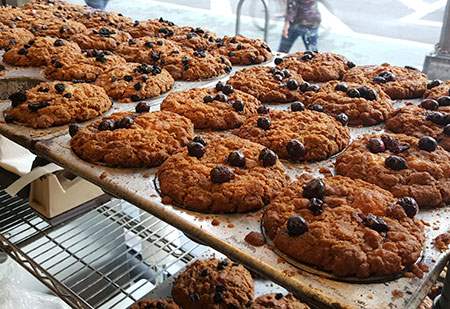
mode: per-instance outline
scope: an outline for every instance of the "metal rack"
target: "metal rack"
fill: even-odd
[[[122,200],[114,199],[82,215],[55,226],[50,224],[39,216],[29,207],[26,199],[11,197],[0,188],[0,247],[15,260],[71,306],[78,308],[126,308],[152,290],[155,286],[181,269],[190,261],[204,252],[207,249],[188,238],[180,231],[151,215]]]

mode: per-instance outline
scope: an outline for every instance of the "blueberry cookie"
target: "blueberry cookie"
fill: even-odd
[[[92,28],[93,29],[99,29],[103,27],[116,29],[124,31],[134,22],[128,17],[126,17],[119,13],[102,11],[100,10],[89,10],[77,18],[77,21],[83,23],[88,29]]]
[[[214,41],[215,43],[218,36],[214,33],[198,27],[197,28],[185,26],[183,27],[175,27],[173,35],[168,35],[160,34],[159,36],[169,39],[178,43],[184,47],[195,49],[208,50],[214,46]]]
[[[26,66],[37,67],[45,65],[50,62],[53,57],[68,55],[75,53],[81,53],[81,50],[76,43],[69,42],[62,39],[58,39],[47,37],[38,37],[31,40],[25,44],[16,44],[3,55],[3,61],[8,64],[16,66]]]
[[[320,90],[316,92],[312,91],[305,92],[302,101],[308,108],[319,109],[323,109],[326,113],[335,117],[342,117],[343,112],[348,118],[349,125],[354,126],[371,126],[383,122],[393,110],[390,98],[376,85],[371,84],[367,85],[357,83],[347,82],[332,81],[321,85]]]
[[[215,46],[213,47],[213,51],[227,57],[233,65],[246,65],[263,63],[272,59],[272,53],[270,47],[264,41],[257,39],[251,39],[241,35],[233,36],[232,37],[226,36],[222,39],[215,40]]]
[[[246,270],[243,266],[232,262],[226,259],[222,260],[212,258],[205,260],[198,260],[188,266],[175,280],[172,290],[172,297],[179,306],[184,309],[219,309],[242,308],[253,300],[254,290],[254,284],[250,272]]]
[[[180,308],[173,300],[169,299],[143,299],[134,304],[129,308],[132,309],[180,309]]]
[[[358,178],[377,185],[389,191],[397,198],[408,196],[413,197],[421,207],[440,207],[450,203],[450,154],[438,145],[436,141],[428,136],[420,139],[400,134],[379,134],[377,135],[366,135],[353,142],[345,152],[337,158],[335,167],[338,174],[354,178]]]
[[[122,102],[133,102],[158,96],[172,89],[174,84],[174,80],[168,71],[157,66],[134,63],[126,63],[114,67],[110,70],[98,76],[96,81],[96,85],[103,87],[109,96]]]
[[[377,276],[387,276],[399,273],[419,260],[424,243],[424,228],[421,221],[413,219],[418,209],[417,203],[409,197],[396,200],[391,193],[361,180],[353,180],[347,177],[337,176],[320,179],[303,174],[299,179],[287,188],[270,204],[263,216],[263,223],[266,233],[278,249],[299,262],[313,266],[336,276],[366,278]]]
[[[76,20],[80,16],[88,10],[85,6],[69,3],[65,1],[57,0],[32,0],[23,5],[22,8],[28,10],[39,10],[51,12],[54,16],[63,19],[69,19]]]
[[[287,69],[300,75],[301,75],[304,80],[310,82],[325,82],[333,80],[338,80],[342,79],[344,75],[350,68],[354,67],[354,64],[341,55],[325,52],[320,53],[316,52],[304,51],[306,52],[298,52],[289,55],[283,58],[278,58],[274,61],[279,69]]]
[[[257,114],[257,110],[262,104],[254,97],[238,90],[234,90],[232,86],[223,84],[219,82],[215,88],[198,88],[170,94],[165,98],[161,105],[161,110],[165,110],[175,112],[188,118],[193,122],[196,129],[205,129],[222,130],[236,128],[243,124],[245,119],[253,115]]]
[[[272,293],[266,294],[260,296],[255,299],[249,309],[263,309],[267,308],[276,309],[309,309],[310,307],[305,304],[301,302],[291,294],[284,295],[281,293]]]
[[[119,50],[119,54],[129,61],[144,63],[155,65],[165,68],[173,76],[175,80],[185,80],[192,81],[212,78],[231,72],[231,63],[225,57],[213,55],[204,50],[195,50],[183,47],[177,43],[169,40],[158,38],[142,38],[140,39],[134,39],[123,45]]]
[[[98,120],[83,128],[73,127],[71,145],[72,149],[79,157],[88,162],[115,167],[153,167],[158,166],[170,156],[175,153],[191,139],[193,134],[193,127],[191,122],[186,118],[170,112],[148,112],[148,107],[144,102],[136,107],[137,113],[125,112],[116,113]]]
[[[438,144],[448,151],[450,151],[450,97],[448,97],[448,106],[440,106],[437,101],[430,99],[423,100],[421,105],[417,106],[412,105],[408,105],[393,112],[386,122],[386,128],[395,133],[401,133],[419,138],[426,136],[434,138]],[[432,108],[431,110],[426,108]]]
[[[40,19],[34,19],[25,27],[36,36],[49,36],[59,38],[68,39],[70,40],[72,36],[87,31],[87,28],[81,23],[74,21],[69,20],[65,21],[56,19],[50,19],[52,20],[38,18]]]
[[[434,99],[436,100],[440,98],[441,97],[445,97],[450,96],[450,80],[443,82],[439,80],[431,80],[427,85],[427,89],[424,94],[424,98]]]
[[[96,28],[90,29],[84,32],[73,36],[72,39],[75,42],[83,49],[90,49],[109,50],[113,51],[117,49],[120,45],[128,42],[131,37],[128,33],[109,27],[102,27],[100,28]]]
[[[230,78],[227,83],[231,85],[236,89],[250,94],[254,96],[264,103],[284,103],[298,100],[301,96],[299,89],[303,82],[302,77],[296,73],[288,70],[277,70],[279,69],[263,66],[256,66],[258,67],[247,68],[239,71]],[[319,88],[313,87],[316,91]]]
[[[23,125],[35,128],[44,128],[89,120],[99,116],[111,108],[112,103],[102,88],[93,85],[81,83],[76,84],[65,82],[51,82],[47,83],[41,83],[35,87],[23,92],[14,93],[9,98],[11,101],[11,108],[4,112],[4,118],[6,122],[17,122]]]
[[[399,99],[408,99],[422,97],[422,96],[427,88],[427,78],[425,74],[414,68],[408,66],[404,67],[392,66],[388,64],[384,64],[377,66],[364,66],[356,67],[348,71],[344,77],[344,81],[366,84],[370,83],[379,85],[384,92],[387,94],[394,100]]]
[[[233,133],[242,138],[244,138],[263,145],[276,152],[281,159],[288,159],[294,162],[324,160],[343,150],[349,143],[350,136],[348,128],[344,126],[338,121],[324,113],[309,110],[297,111],[287,111],[273,110],[266,114],[248,118],[240,128],[234,130]]]
[[[98,76],[104,72],[116,66],[121,65],[126,63],[125,59],[108,51],[88,50],[82,54],[78,53],[55,57],[49,63],[44,70],[45,77],[51,80],[76,81],[92,82],[95,81]]]
[[[161,193],[165,201],[187,209],[208,213],[238,213],[258,210],[266,205],[283,188],[287,181],[283,166],[274,152],[258,144],[230,135],[209,134],[195,137],[192,142],[188,144],[185,150],[171,157],[162,165],[157,173]]]
[[[4,26],[0,23],[0,49],[5,49],[10,48],[17,44],[25,44],[30,41],[34,39],[34,35],[32,33],[25,29],[21,28],[11,28]]]
[[[159,17],[159,19],[150,19],[143,21],[136,21],[126,27],[125,31],[127,32],[135,38],[146,37],[161,37],[161,38],[173,36],[175,29],[179,27],[172,22]]]

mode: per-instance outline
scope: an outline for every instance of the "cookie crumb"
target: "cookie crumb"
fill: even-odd
[[[252,231],[245,236],[245,241],[251,245],[257,247],[263,246],[265,244],[265,240],[263,235],[262,234],[258,232]]]
[[[404,296],[404,293],[401,291],[397,289],[396,289],[391,292],[391,293],[394,299],[401,298]]]
[[[449,232],[438,235],[434,240],[433,242],[435,249],[436,247],[439,251],[443,252],[447,250],[450,244],[450,232]]]
[[[99,179],[103,180],[103,179],[107,177],[108,173],[104,172],[103,172],[99,175]]]
[[[236,226],[234,224],[230,223],[226,226],[229,228],[233,228]]]
[[[331,177],[332,173],[331,170],[325,167],[321,167],[319,170],[320,173],[324,175],[330,175]]]
[[[220,221],[217,219],[213,219],[211,223],[213,226],[216,226],[220,225]]]
[[[164,196],[161,201],[163,204],[168,205],[172,204],[172,202],[173,202],[171,198],[167,196]]]

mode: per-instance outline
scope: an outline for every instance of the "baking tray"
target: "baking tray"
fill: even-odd
[[[276,254],[268,244],[261,247],[254,247],[245,242],[244,238],[251,231],[260,232],[260,221],[262,210],[252,213],[236,215],[220,215],[202,214],[163,204],[153,181],[157,169],[117,169],[91,164],[81,160],[73,154],[69,146],[70,136],[63,131],[52,136],[48,135],[43,139],[34,139],[34,150],[37,154],[57,163],[75,174],[84,178],[101,187],[108,193],[126,200],[180,229],[191,237],[216,249],[290,290],[300,298],[317,307],[330,306],[338,308],[414,308],[418,306],[446,264],[448,253],[442,253],[433,248],[432,241],[438,235],[450,230],[450,209],[428,210],[422,211],[417,217],[427,222],[426,234],[427,238],[424,251],[423,264],[429,267],[429,271],[424,274],[423,278],[406,277],[383,283],[360,284],[335,281],[308,272],[295,267]],[[301,164],[284,163],[290,175],[294,177],[304,172],[318,173],[324,169],[333,170],[333,158],[319,163]],[[196,83],[186,83],[175,90],[182,90],[187,88],[211,85],[227,77]],[[375,127],[350,129],[353,138],[363,133],[378,132],[383,129],[380,125]],[[162,98],[152,100],[152,110],[158,110]],[[11,134],[9,138],[20,143],[18,134]],[[288,104],[272,106],[282,109],[288,108]],[[22,136],[35,130],[28,129]],[[4,127],[0,125],[0,133],[3,133]],[[130,104],[129,110],[134,109],[134,104]],[[398,102],[398,106],[404,103]]]

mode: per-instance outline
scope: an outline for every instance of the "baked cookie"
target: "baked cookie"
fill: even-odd
[[[54,16],[59,18],[66,19],[70,19],[77,20],[75,19],[88,11],[87,7],[82,5],[72,4],[65,1],[51,0],[33,0],[28,2],[22,6],[23,9],[34,10],[43,10],[51,12]]]
[[[58,38],[69,39],[73,36],[80,33],[87,31],[87,28],[81,23],[74,21],[68,20],[66,21],[55,19],[50,20],[38,18],[40,19],[34,19],[25,27],[36,36],[49,36]]]
[[[84,32],[73,36],[72,39],[75,42],[83,49],[89,49],[110,50],[112,51],[117,49],[119,45],[129,42],[127,41],[132,38],[128,33],[109,27],[103,27],[97,28],[90,29]]]
[[[450,80],[448,80],[444,82],[437,80],[432,80],[434,81],[430,81],[427,85],[427,89],[424,94],[424,98],[428,98],[437,100],[441,97],[448,96],[450,96]]]
[[[386,122],[386,128],[395,133],[401,133],[419,138],[426,136],[433,137],[442,147],[448,151],[450,151],[450,98],[448,99],[449,106],[442,106],[435,110],[427,110],[421,106],[409,105],[394,111]],[[424,106],[429,107],[426,105],[428,100],[425,100]],[[438,102],[434,103],[438,106]]]
[[[251,39],[241,35],[231,36],[233,37],[226,36],[222,39],[217,39],[212,51],[220,54],[228,58],[233,65],[246,65],[263,63],[272,59],[272,53],[270,47],[264,41],[257,39]]]
[[[305,92],[301,101],[309,108],[323,109],[326,113],[335,117],[344,112],[348,117],[349,125],[354,126],[371,126],[383,122],[393,110],[390,98],[376,85],[371,84],[367,85],[349,82],[331,81],[321,85],[320,90],[316,92],[312,91]]]
[[[210,50],[214,46],[214,42],[216,42],[217,36],[215,33],[206,30],[199,27],[194,28],[194,27],[185,26],[183,27],[175,27],[173,35],[165,35],[160,32],[159,36],[169,39],[178,43],[182,46],[198,50]]]
[[[345,81],[366,84],[370,83],[377,84],[394,100],[399,99],[408,99],[422,97],[422,96],[427,88],[427,78],[425,74],[414,68],[408,66],[404,67],[392,66],[388,64],[383,64],[378,66],[362,66],[356,67],[350,70],[345,74],[344,79]]]
[[[75,130],[71,142],[72,149],[79,157],[88,162],[115,167],[153,167],[158,166],[170,156],[175,153],[193,137],[193,124],[186,118],[171,112],[148,112],[148,108],[143,110],[136,109],[142,113],[122,112],[116,113],[98,120],[81,129]]]
[[[203,50],[196,50],[185,48],[173,41],[160,38],[141,38],[131,40],[118,49],[118,53],[128,61],[151,64],[165,68],[173,76],[175,80],[185,80],[192,81],[212,78],[231,72],[231,63],[225,57],[221,56],[212,55],[208,52]]]
[[[303,81],[302,77],[296,73],[288,70],[277,70],[279,69],[263,66],[255,66],[257,67],[246,68],[237,72],[226,82],[231,85],[236,89],[250,94],[254,96],[264,103],[283,103],[295,101],[301,97],[299,93],[299,88]]]
[[[184,309],[219,309],[242,308],[253,299],[254,289],[254,284],[250,272],[245,269],[242,265],[232,262],[226,259],[222,260],[213,258],[205,260],[198,260],[189,265],[176,279],[173,285],[172,292],[172,297],[179,306]]]
[[[122,102],[133,102],[158,96],[170,90],[174,84],[174,80],[168,71],[157,66],[134,63],[125,63],[114,67],[111,69],[99,75],[96,81],[96,85],[103,87],[109,96]]]
[[[201,137],[197,137],[188,145],[184,151],[170,157],[160,168],[157,173],[161,193],[165,201],[181,207],[206,213],[239,213],[258,210],[266,205],[285,185],[287,181],[283,166],[277,158],[276,154],[260,145],[231,135],[215,134],[208,134]]]
[[[309,306],[301,302],[297,299],[291,294],[284,295],[281,293],[272,293],[268,294],[264,294],[256,298],[250,307],[252,309],[262,309],[266,308],[279,309],[309,309]]]
[[[396,274],[411,266],[420,258],[424,243],[424,228],[422,222],[413,218],[417,211],[417,203],[411,198],[407,198],[396,200],[392,194],[376,186],[360,180],[353,180],[347,177],[337,176],[318,179],[304,174],[276,198],[269,206],[263,216],[263,223],[266,233],[279,250],[298,261],[331,273],[336,276],[365,278],[377,276],[386,276]]]
[[[169,299],[143,299],[134,304],[129,308],[132,309],[180,309],[180,308],[173,300]]]
[[[26,66],[37,67],[45,65],[50,62],[53,57],[61,56],[63,55],[67,56],[74,53],[81,53],[81,50],[76,43],[69,42],[62,39],[58,39],[47,37],[37,37],[25,44],[17,44],[3,54],[3,61],[8,64],[16,66]]]
[[[345,57],[337,54],[326,52],[315,52],[305,51],[303,52],[298,52],[289,55],[283,58],[277,58],[275,61],[279,69],[288,69],[292,72],[296,72],[297,74],[301,75],[303,79],[309,82],[325,82],[333,80],[340,80],[349,69],[355,66],[352,62],[348,61]]]
[[[143,21],[136,21],[133,23],[128,25],[125,30],[127,32],[135,38],[146,37],[161,37],[163,38],[167,36],[173,36],[175,29],[179,27],[172,22],[159,17],[159,19],[150,19]]]
[[[0,6],[0,24],[2,24],[5,26],[10,27],[12,28],[17,27],[17,22],[23,19],[26,14],[24,13],[22,9],[16,7],[6,6]]]
[[[11,108],[4,112],[4,117],[6,122],[17,122],[23,125],[35,128],[44,128],[89,120],[99,116],[111,108],[112,103],[102,88],[89,84],[79,83],[77,84],[65,82],[49,82],[47,83],[41,83],[35,87],[30,89],[25,92],[19,92],[10,96],[11,104]]]
[[[127,29],[134,22],[128,17],[124,16],[120,13],[118,13],[107,11],[109,12],[98,10],[90,10],[77,17],[77,21],[82,23],[89,29],[99,29],[103,27],[116,29],[121,30]]]
[[[126,63],[125,59],[108,51],[88,50],[82,54],[75,53],[67,55],[62,55],[53,58],[49,64],[45,67],[44,71],[45,77],[51,80],[78,81],[90,82],[95,81],[98,76],[104,72],[116,66],[121,65]]]
[[[391,192],[396,197],[412,196],[421,207],[427,208],[434,207],[441,207],[450,202],[450,154],[429,138],[419,139],[401,134],[375,134],[373,135],[365,135],[353,142],[345,152],[337,158],[335,167],[338,174],[354,178],[359,178],[379,186]]]
[[[0,49],[5,49],[10,48],[17,44],[24,44],[28,42],[33,39],[34,39],[34,35],[32,33],[25,29],[21,28],[10,28],[0,24]]]
[[[231,85],[223,85],[220,81],[215,88],[198,88],[170,94],[165,98],[161,105],[161,110],[165,110],[175,112],[188,118],[193,122],[196,129],[204,129],[223,130],[236,128],[240,126],[246,118],[257,114],[257,110],[261,103],[254,97],[238,90],[234,90]]]
[[[281,159],[288,159],[294,162],[324,160],[343,150],[349,144],[350,134],[348,128],[343,126],[340,122],[329,116],[324,113],[309,110],[299,111],[289,111],[271,110],[267,115],[255,116],[248,118],[240,128],[234,130],[233,134],[263,145],[276,152]]]

